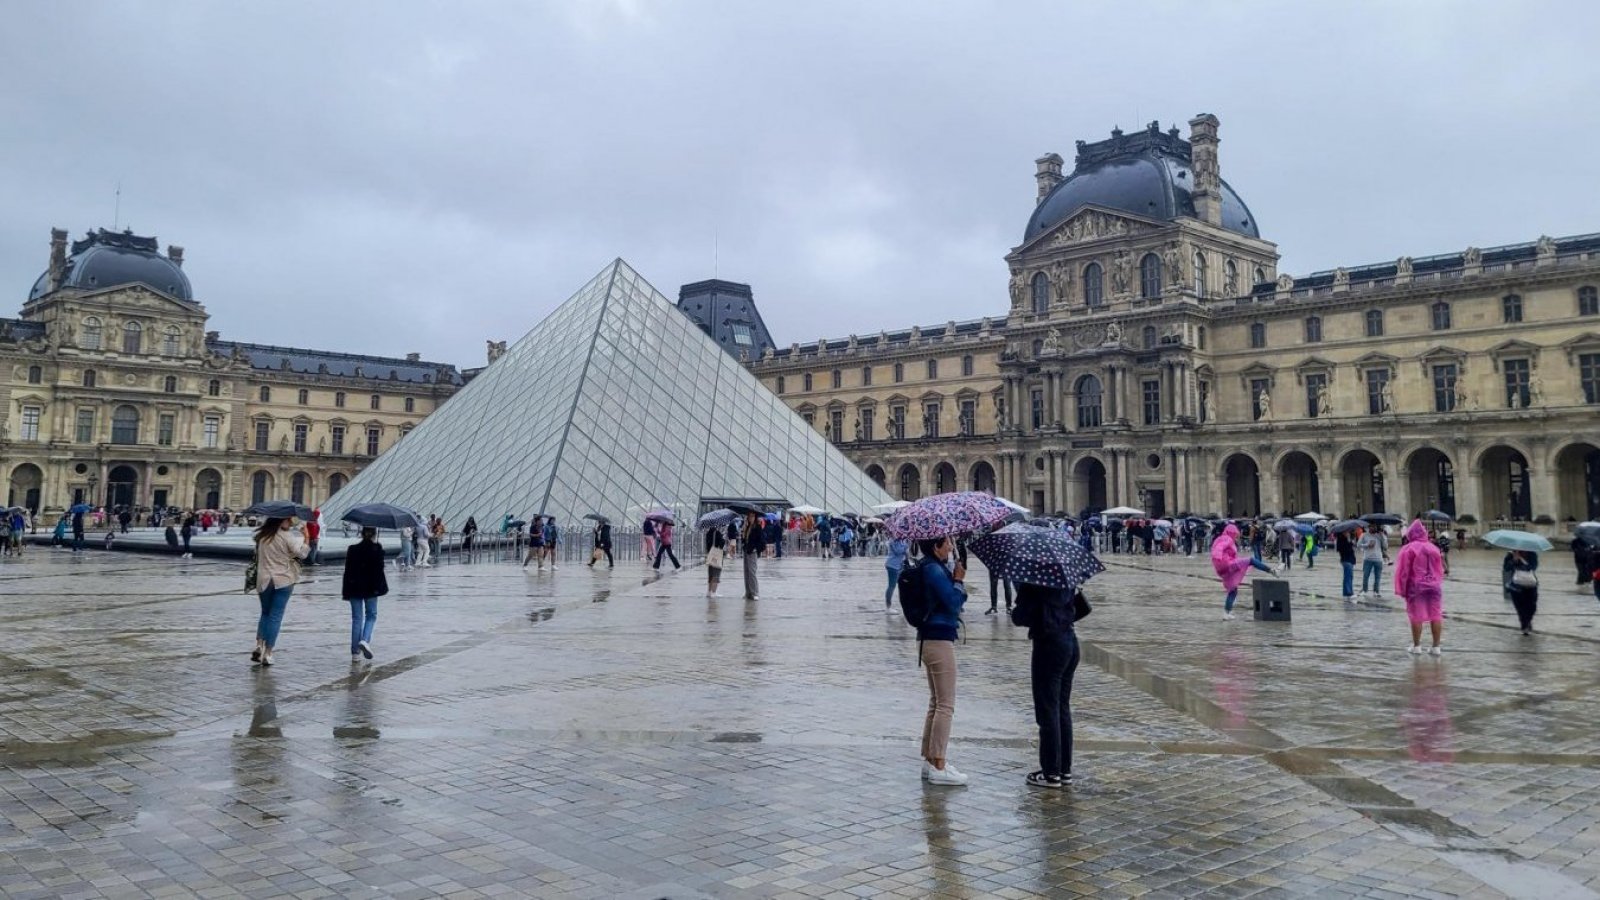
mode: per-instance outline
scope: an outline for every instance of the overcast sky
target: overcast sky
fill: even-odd
[[[49,227],[111,227],[120,182],[120,225],[187,247],[186,269],[217,330],[234,339],[482,364],[484,339],[518,338],[613,257],[623,256],[672,299],[680,284],[713,276],[749,282],[778,344],[1005,312],[1005,253],[1019,241],[1034,200],[1033,159],[1123,129],[1211,112],[1221,117],[1221,173],[1246,200],[1289,273],[1600,230],[1598,4],[1591,2],[1169,3],[570,0],[566,2],[53,2],[0,0],[0,278],[17,308],[47,261]]]

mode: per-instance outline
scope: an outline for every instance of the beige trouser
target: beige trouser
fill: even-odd
[[[922,756],[928,760],[945,759],[955,704],[956,690],[956,663],[954,642],[943,640],[930,640],[922,642],[921,659],[926,670],[930,691],[930,700],[922,737]]]

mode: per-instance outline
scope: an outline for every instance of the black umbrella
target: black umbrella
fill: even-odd
[[[1437,510],[1429,510],[1422,513],[1421,518],[1433,522],[1450,522],[1453,518],[1450,514]]]
[[[740,514],[746,514],[765,515],[765,510],[751,503],[740,501],[736,501],[725,504],[726,508]]]
[[[1360,517],[1362,520],[1372,524],[1389,525],[1399,525],[1403,523],[1403,518],[1397,515],[1386,513],[1372,513]]]
[[[1014,523],[974,539],[968,546],[998,577],[1017,582],[1075,591],[1092,576],[1105,570],[1103,564],[1090,552],[1058,530]]]
[[[341,517],[342,521],[350,522],[366,527],[382,528],[399,530],[408,527],[423,529],[427,527],[423,519],[415,512],[387,503],[372,503],[353,507]]]
[[[583,519],[595,521],[601,523],[607,523],[611,520],[602,514],[591,512],[582,516]]]
[[[1336,535],[1350,532],[1360,528],[1364,528],[1368,524],[1360,520],[1351,519],[1338,522],[1328,528],[1331,534]]]
[[[254,504],[244,510],[243,514],[248,516],[252,515],[270,518],[297,518],[308,521],[313,518],[314,512],[310,507],[287,500],[270,500]]]

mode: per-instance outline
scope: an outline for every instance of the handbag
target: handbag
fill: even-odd
[[[245,571],[245,582],[244,591],[248,593],[258,591],[259,572],[258,557],[259,550],[252,557]]]
[[[1073,598],[1073,609],[1074,623],[1088,616],[1092,611],[1092,607],[1081,591],[1077,591]]]
[[[706,551],[706,566],[714,568],[721,568],[724,563],[724,552],[723,548],[715,546]]]
[[[1533,571],[1526,569],[1517,569],[1513,571],[1511,578],[1511,585],[1516,588],[1535,588],[1540,584],[1537,576]]]
[[[592,550],[590,563],[598,562],[603,557],[603,552],[601,548],[597,547]]]

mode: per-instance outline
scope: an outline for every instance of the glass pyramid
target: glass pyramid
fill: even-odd
[[[554,515],[570,527],[588,512],[599,512],[619,524],[636,522],[651,509],[663,506],[692,521],[705,501],[744,499],[865,513],[891,498],[875,483],[682,314],[620,258],[612,263],[323,505],[325,519],[336,522],[350,507],[378,500],[441,516],[453,530],[473,515],[482,529],[494,529],[504,516]]]

